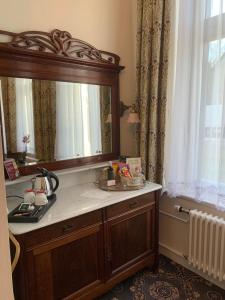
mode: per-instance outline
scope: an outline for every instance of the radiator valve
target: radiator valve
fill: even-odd
[[[189,214],[190,210],[182,207],[183,206],[178,205],[174,205],[175,211],[180,212],[186,213]]]

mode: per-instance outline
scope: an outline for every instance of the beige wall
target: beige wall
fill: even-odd
[[[56,28],[69,31],[75,37],[87,41],[95,46],[96,48],[117,53],[121,58],[121,64],[127,68],[121,73],[120,82],[120,98],[127,104],[134,102],[135,98],[135,47],[136,25],[136,0],[41,0],[35,1],[29,0],[0,0],[0,28],[4,30],[19,32],[29,30],[38,30],[49,31]],[[126,115],[121,120],[121,153],[130,155],[134,154],[133,139],[132,130],[126,122]]]

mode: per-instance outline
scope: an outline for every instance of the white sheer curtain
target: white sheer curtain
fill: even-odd
[[[23,139],[24,136],[30,135],[30,141],[27,145],[27,149],[28,153],[35,154],[34,131],[33,108],[32,82],[32,80],[30,79],[15,78],[16,88],[16,120],[17,142],[17,152],[21,152],[25,150]]]
[[[98,151],[102,149],[101,138],[100,102],[99,87],[100,86],[83,84],[62,82],[56,82],[56,140],[55,155],[56,159],[62,159],[95,155]]]
[[[62,82],[56,82],[56,139],[55,154],[56,160],[60,159],[73,157],[78,155],[82,150],[82,143],[83,145],[82,135],[79,136],[79,132],[83,132],[83,125],[81,121],[82,109],[81,102],[77,101],[80,97],[81,92],[79,86],[72,83]],[[74,126],[76,122],[76,126]]]
[[[173,46],[171,50],[170,81],[167,126],[167,133],[165,163],[165,188],[171,196],[184,195],[202,201],[213,203],[219,208],[225,209],[225,0],[174,0],[173,35]]]
[[[82,110],[83,116],[82,114],[83,130],[83,141],[84,139],[83,148],[83,152],[84,156],[88,156],[92,155],[99,154],[99,151],[102,151],[101,132],[101,128],[100,105],[100,87],[96,85],[81,84],[81,94]]]

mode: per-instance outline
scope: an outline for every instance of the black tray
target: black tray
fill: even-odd
[[[56,194],[53,194],[48,200],[48,204],[41,206],[35,206],[35,208],[30,216],[14,216],[14,213],[19,210],[18,209],[20,205],[19,205],[13,210],[8,214],[8,222],[11,223],[35,223],[39,221],[53,204],[55,203],[56,199]]]

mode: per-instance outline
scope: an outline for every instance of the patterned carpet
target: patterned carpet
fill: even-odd
[[[147,269],[141,272],[137,273],[134,277],[130,278],[118,285],[107,294],[97,300],[173,300],[177,299],[188,300],[221,300],[225,299],[225,291],[205,280],[192,272],[163,256],[160,256],[159,272],[154,274]]]

